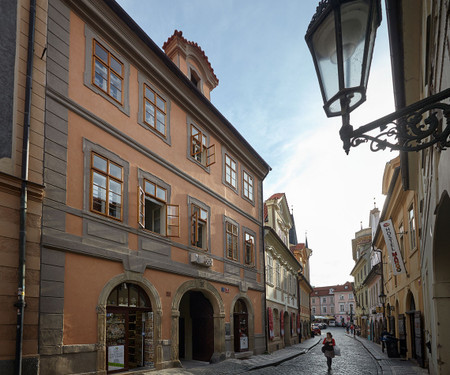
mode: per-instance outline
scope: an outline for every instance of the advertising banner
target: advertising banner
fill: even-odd
[[[403,261],[401,254],[393,225],[391,220],[387,220],[380,223],[380,224],[385,241],[389,258],[392,265],[394,275],[398,275],[404,273],[406,273]]]

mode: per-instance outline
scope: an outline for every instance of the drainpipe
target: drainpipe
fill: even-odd
[[[264,293],[264,297],[263,301],[264,307],[264,311],[265,343],[265,352],[268,353],[268,339],[269,341],[268,332],[269,332],[267,312],[267,305],[266,301],[267,297],[266,278],[265,257],[265,246],[264,223],[264,208],[263,187],[263,183],[261,180],[261,201],[262,215],[261,230],[261,234],[263,250],[263,275]]]
[[[21,178],[20,216],[19,251],[18,286],[18,299],[14,306],[17,306],[17,321],[16,344],[15,371],[16,375],[22,375],[23,326],[24,324],[25,294],[25,268],[26,264],[25,260],[26,252],[26,228],[27,206],[27,188],[29,157],[29,142],[30,122],[32,83],[33,57],[34,53],[35,24],[36,8],[36,0],[30,0],[29,21],[27,68],[24,113],[22,155]]]

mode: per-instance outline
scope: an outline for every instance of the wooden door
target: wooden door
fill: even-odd
[[[209,362],[214,352],[214,330],[213,309],[209,300],[205,298],[201,292],[192,292],[190,302],[190,311],[192,319],[192,356],[194,360],[206,361]]]

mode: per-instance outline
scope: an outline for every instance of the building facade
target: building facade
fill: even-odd
[[[450,254],[447,247],[450,242],[450,233],[447,228],[450,220],[450,150],[434,146],[419,152],[401,153],[401,168],[403,189],[415,191],[418,206],[415,206],[417,222],[416,232],[420,234],[417,240],[421,259],[421,277],[420,282],[423,292],[424,304],[424,340],[426,347],[425,351],[431,374],[450,374],[450,324],[447,318],[450,301],[450,276],[448,272],[450,265]],[[450,47],[448,41],[450,37],[449,1],[425,0],[404,1],[399,3],[394,0],[388,0],[388,22],[392,26],[389,36],[392,49],[396,51],[391,55],[393,71],[394,92],[396,107],[400,108],[450,88]],[[439,130],[449,126],[449,120],[445,119],[442,111],[437,111],[436,115],[439,122]],[[449,105],[449,98],[444,102]]]
[[[311,304],[311,313],[314,320],[326,321],[335,320],[337,326],[343,326],[355,320],[356,315],[356,302],[354,296],[353,287],[351,282],[346,282],[345,284],[320,287],[314,287],[312,293],[310,294]]]
[[[117,3],[111,0],[77,1],[49,0],[49,8],[47,65],[45,156],[44,182],[47,188],[44,204],[42,245],[40,323],[40,368],[42,374],[83,373],[105,374],[112,371],[179,366],[181,361],[191,359],[211,362],[265,351],[263,220],[262,182],[270,167],[211,103],[209,97],[218,81],[204,51],[177,31],[163,44],[164,52],[146,35]]]
[[[43,164],[46,66],[47,60],[45,52],[47,35],[47,0],[2,1],[0,15],[0,61],[2,68],[0,72],[0,80],[2,87],[0,94],[1,115],[0,120],[0,281],[0,373],[7,375],[20,372],[24,374],[36,374],[39,366],[38,344],[40,277],[40,250],[42,203],[44,194],[43,177]]]
[[[284,192],[273,195],[265,201],[264,213],[265,217],[264,238],[266,269],[266,300],[268,331],[268,351],[272,352],[300,342],[301,338],[301,318],[299,314],[299,290],[298,275],[301,271],[301,266],[289,248],[289,233],[293,224]]]
[[[355,318],[354,320],[361,330],[361,335],[366,338],[367,334],[367,323],[365,314],[369,299],[367,286],[364,282],[370,270],[372,234],[371,227],[362,229],[355,233],[355,237],[352,241],[352,255],[355,265],[350,274],[354,277],[354,296],[356,301]]]
[[[311,312],[310,299],[309,297],[313,289],[310,283],[310,270],[309,259],[312,255],[312,250],[308,246],[308,242],[306,239],[305,244],[299,243],[296,245],[291,245],[290,248],[295,257],[302,267],[299,274],[299,300],[300,308],[299,312],[300,318],[300,327],[301,339],[302,341],[310,337],[311,331]]]
[[[377,230],[374,240],[374,247],[382,251],[383,290],[386,297],[384,308],[385,324],[387,331],[396,336],[399,341],[399,354],[408,359],[412,359],[422,366],[426,366],[424,331],[424,316],[420,266],[421,262],[420,249],[420,244],[418,240],[417,221],[417,194],[412,190],[404,191],[401,183],[402,177],[400,165],[400,156],[386,164],[383,182],[383,193],[387,195],[380,217],[380,225]],[[392,220],[392,224],[397,236],[400,254],[396,253],[396,258],[389,256],[389,248],[380,228],[387,219]]]

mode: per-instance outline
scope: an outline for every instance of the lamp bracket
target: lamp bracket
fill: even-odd
[[[362,143],[371,142],[370,147],[372,151],[379,151],[388,148],[392,150],[397,150],[409,152],[422,150],[436,144],[442,151],[450,146],[450,105],[442,102],[450,96],[450,88],[410,105],[372,122],[353,130],[350,125],[348,119],[344,119],[342,127],[340,131],[341,138],[344,144],[344,149],[348,155],[350,147],[355,147]],[[366,133],[379,128],[380,132],[378,135],[371,135]]]

